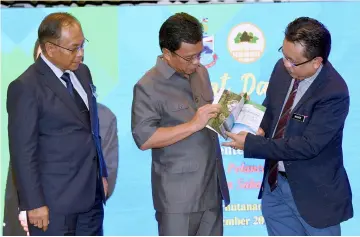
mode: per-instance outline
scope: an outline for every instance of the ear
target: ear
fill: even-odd
[[[50,57],[54,57],[55,47],[55,46],[50,43],[45,43],[46,54]]]
[[[40,45],[39,47],[38,45],[36,58],[40,57],[39,56],[42,52]]]
[[[323,61],[322,57],[316,57],[313,62],[314,62],[313,65],[314,69],[316,69],[317,70],[321,65]]]
[[[172,55],[170,51],[171,50],[169,50],[165,48],[162,49],[163,56],[165,59],[165,60],[169,61],[171,59]]]

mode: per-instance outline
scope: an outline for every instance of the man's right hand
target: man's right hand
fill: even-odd
[[[194,127],[195,130],[198,131],[204,128],[208,122],[210,118],[215,118],[220,111],[221,106],[218,104],[206,104],[198,109],[195,115],[191,121],[190,122]]]
[[[42,231],[46,231],[48,227],[49,221],[49,210],[47,206],[42,206],[42,207],[28,211],[28,219],[30,223],[31,224],[39,228],[44,230]]]
[[[265,134],[265,132],[264,131],[260,126],[256,134],[256,135],[263,136],[264,138]]]

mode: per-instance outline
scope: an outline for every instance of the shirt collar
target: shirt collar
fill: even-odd
[[[164,61],[162,56],[158,56],[157,58],[156,67],[159,71],[165,78],[165,79],[169,79],[176,71],[171,67]]]
[[[63,71],[56,66],[51,62],[41,53],[40,56],[43,60],[50,68],[58,78],[62,78],[61,77],[64,73]],[[69,70],[64,71],[70,73],[72,72]]]
[[[321,71],[323,67],[322,63],[320,66],[315,73],[315,74],[309,77],[304,79],[304,80],[301,81],[307,83],[312,83],[317,77]]]

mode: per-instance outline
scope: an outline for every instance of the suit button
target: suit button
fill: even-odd
[[[199,97],[197,95],[195,98],[195,102],[198,103],[199,103]]]

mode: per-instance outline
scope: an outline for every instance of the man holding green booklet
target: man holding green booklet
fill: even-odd
[[[347,174],[343,164],[343,157],[342,144],[344,124],[349,110],[349,92],[345,81],[328,60],[331,47],[331,35],[325,26],[317,20],[306,17],[300,17],[289,24],[285,31],[285,38],[279,50],[282,57],[276,64],[270,78],[266,96],[263,104],[267,109],[261,124],[260,132],[265,132],[265,137],[254,135],[244,131],[237,134],[225,132],[233,141],[223,143],[224,146],[229,146],[244,150],[244,158],[265,159],[264,176],[259,196],[262,200],[262,211],[269,235],[284,235],[288,236],[299,235],[314,235],[337,236],[341,235],[340,223],[353,217],[352,194]]]

